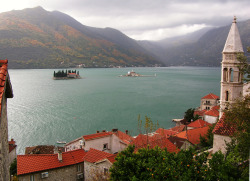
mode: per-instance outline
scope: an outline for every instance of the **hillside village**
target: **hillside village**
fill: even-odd
[[[0,104],[1,108],[0,127],[0,180],[9,180],[11,177],[9,173],[9,168],[14,159],[17,158],[17,172],[18,180],[22,181],[31,180],[95,180],[98,175],[103,179],[108,178],[109,170],[116,161],[115,158],[119,153],[124,150],[130,145],[135,145],[135,153],[141,148],[153,148],[157,146],[161,148],[167,148],[168,152],[177,153],[181,150],[186,150],[192,147],[196,148],[200,143],[200,137],[206,137],[207,133],[211,126],[215,124],[213,131],[213,146],[209,148],[208,152],[214,153],[220,150],[224,154],[226,150],[225,141],[230,142],[234,131],[231,127],[225,126],[223,110],[227,108],[227,103],[232,103],[243,95],[249,95],[249,84],[244,84],[242,80],[242,75],[239,70],[238,65],[239,63],[236,58],[236,54],[240,52],[244,52],[243,49],[236,23],[236,18],[234,18],[229,34],[222,53],[221,82],[221,92],[220,97],[212,93],[205,95],[201,99],[199,107],[195,109],[193,116],[199,119],[189,122],[184,119],[173,119],[177,126],[169,129],[159,128],[153,132],[146,134],[141,134],[134,136],[130,135],[128,130],[122,131],[118,129],[106,130],[101,130],[89,135],[84,135],[69,142],[61,147],[57,147],[49,145],[40,145],[26,148],[24,155],[16,155],[16,145],[14,140],[8,141],[7,104],[7,98],[12,98],[13,94],[8,74],[8,60],[0,60],[0,92],[1,100]]]

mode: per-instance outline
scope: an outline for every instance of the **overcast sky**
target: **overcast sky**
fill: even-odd
[[[250,0],[1,0],[0,7],[0,12],[4,12],[14,10],[20,10],[26,8],[31,8],[41,6],[48,11],[52,11],[56,10],[67,14],[74,18],[83,24],[89,26],[102,28],[109,27],[119,30],[131,38],[138,40],[157,40],[169,37],[177,36],[192,32],[208,26],[222,26],[230,24],[233,20],[233,16],[237,17],[238,21],[242,21],[250,19]]]

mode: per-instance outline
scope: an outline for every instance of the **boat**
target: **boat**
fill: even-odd
[[[66,142],[64,141],[57,141],[58,144],[66,144]]]
[[[60,70],[56,72],[54,70],[54,74],[53,79],[55,80],[70,79],[79,79],[81,78],[79,74],[79,71],[69,70],[63,71],[65,70]]]

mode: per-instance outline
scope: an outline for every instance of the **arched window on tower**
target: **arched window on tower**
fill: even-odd
[[[226,91],[225,101],[228,101],[229,99],[229,91]]]
[[[228,81],[227,74],[228,69],[226,68],[224,68],[223,71],[223,82],[227,82]]]
[[[229,79],[230,77],[230,82],[233,82],[234,81],[234,77],[233,73],[234,75],[233,68],[230,68]]]

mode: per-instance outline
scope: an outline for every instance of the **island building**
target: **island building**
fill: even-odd
[[[0,117],[0,181],[5,181],[10,180],[9,168],[10,168],[9,146],[8,137],[8,130],[7,109],[7,98],[13,98],[13,95],[12,88],[8,71],[8,60],[0,60],[0,110],[1,108]]]
[[[221,80],[220,103],[220,111],[219,118],[220,118],[213,131],[214,135],[213,148],[213,153],[221,150],[224,154],[226,150],[226,142],[230,142],[231,140],[230,136],[232,136],[234,131],[235,131],[233,126],[226,125],[224,121],[225,121],[225,116],[223,116],[223,111],[228,108],[228,104],[235,102],[235,100],[241,98],[243,95],[243,82],[242,80],[243,76],[238,67],[242,64],[237,60],[237,53],[244,53],[242,44],[236,21],[236,17],[234,17],[225,45],[222,53],[221,74]]]

